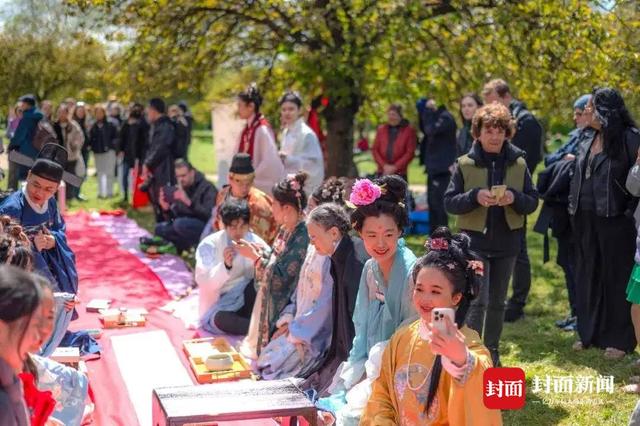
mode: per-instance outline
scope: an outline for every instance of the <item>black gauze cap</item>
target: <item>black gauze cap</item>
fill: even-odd
[[[251,158],[249,154],[243,153],[238,153],[233,157],[229,171],[230,172],[235,174],[246,175],[254,173],[255,171],[252,164]]]
[[[68,157],[68,153],[65,148],[57,144],[50,143],[44,146],[39,153],[34,164],[31,169],[32,173],[42,178],[58,183],[62,180]]]

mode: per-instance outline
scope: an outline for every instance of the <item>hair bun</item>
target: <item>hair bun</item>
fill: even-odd
[[[294,178],[303,188],[307,180],[309,176],[309,174],[305,171],[300,170],[294,176]]]
[[[408,186],[405,180],[397,175],[387,175],[376,179],[375,183],[385,189],[380,199],[394,203],[404,203],[406,199]]]

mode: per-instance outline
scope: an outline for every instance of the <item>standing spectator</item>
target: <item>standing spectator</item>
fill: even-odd
[[[113,186],[115,177],[116,159],[116,151],[118,144],[118,139],[117,126],[106,114],[105,108],[101,105],[95,105],[94,110],[96,120],[91,129],[89,137],[91,148],[94,154],[97,172],[98,186],[98,198],[111,198],[113,195]]]
[[[58,142],[65,147],[68,153],[68,159],[64,170],[75,175],[77,172],[78,163],[82,161],[81,154],[81,149],[85,142],[84,135],[79,125],[70,118],[70,111],[68,105],[64,103],[58,107],[57,114],[57,119],[53,126],[57,136]],[[77,198],[78,189],[70,185],[66,190],[66,199],[69,200]]]
[[[475,93],[468,93],[463,96],[460,101],[460,113],[463,125],[463,127],[459,130],[457,140],[457,157],[461,156],[469,152],[474,139],[471,133],[471,129],[472,119],[475,113],[483,104],[482,99]]]
[[[129,178],[130,170],[137,165],[141,168],[143,162],[146,148],[149,127],[143,117],[144,111],[144,106],[136,102],[131,108],[128,119],[123,124],[120,134],[120,139],[119,156],[123,159],[122,176],[124,194],[123,201],[128,203],[129,185]]]
[[[174,126],[175,138],[172,148],[172,153],[175,159],[179,158],[186,159],[191,138],[189,125],[186,119],[184,118],[182,110],[178,105],[170,105],[168,109],[168,116],[171,120]]]
[[[43,116],[47,121],[52,122],[53,120],[53,109],[54,111],[53,102],[50,100],[43,100],[41,103],[41,109]]]
[[[496,79],[490,81],[484,86],[482,94],[486,103],[498,102],[507,107],[516,121],[516,130],[511,141],[512,144],[526,153],[525,158],[530,175],[533,175],[536,167],[541,162],[543,151],[543,129],[539,122],[527,108],[524,103],[514,98],[508,85],[504,80]],[[526,240],[526,226],[522,237],[521,250],[516,261],[513,279],[513,293],[507,304],[507,309],[505,315],[505,321],[514,322],[523,317],[523,311],[531,286],[531,271]]]
[[[584,110],[591,95],[583,95],[575,101],[573,116],[576,128],[570,132],[567,142],[554,152],[545,157],[544,162],[546,169],[539,174],[537,188],[544,203],[537,220],[534,230],[543,233],[545,237],[544,261],[548,261],[548,239],[547,230],[551,227],[552,234],[557,240],[557,255],[556,262],[564,271],[570,309],[568,316],[564,319],[556,321],[556,326],[566,331],[576,331],[576,309],[575,252],[569,214],[567,210],[569,190],[573,161],[578,151],[581,134],[588,124]]]
[[[420,162],[424,166],[428,176],[427,189],[427,200],[429,208],[430,228],[434,230],[441,226],[448,226],[448,218],[444,205],[444,194],[450,181],[452,167],[456,157],[456,121],[444,106],[437,107],[435,100],[426,98],[419,101],[417,105],[418,109],[420,126],[423,136],[420,148]]]
[[[298,93],[289,91],[280,98],[281,123],[284,128],[282,136],[281,148],[279,154],[284,166],[285,173],[294,174],[301,170],[307,172],[309,177],[304,189],[307,194],[313,193],[322,183],[324,179],[324,164],[322,151],[316,134],[304,121],[302,114],[302,99]]]
[[[120,104],[114,102],[109,105],[108,110],[109,117],[110,117],[112,121],[116,126],[117,128],[119,132],[123,123],[122,114]]]
[[[23,95],[19,100],[20,108],[23,113],[22,117],[8,146],[8,151],[17,150],[22,154],[35,158],[38,153],[32,142],[37,130],[38,123],[43,117],[42,112],[36,108],[36,100],[35,95]],[[26,179],[27,168],[14,164],[12,168],[10,165],[8,188],[15,191],[18,187],[18,181]]]
[[[160,197],[160,188],[166,185],[175,184],[175,179],[173,161],[171,149],[174,139],[174,127],[171,121],[166,115],[166,107],[164,101],[159,98],[152,98],[149,102],[147,110],[147,116],[151,126],[149,132],[147,149],[143,166],[143,175],[146,179],[150,179],[148,190],[150,198],[154,208],[157,222],[162,222],[164,217],[159,203]]]
[[[80,127],[83,133],[85,142],[82,147],[81,154],[85,172],[82,176],[86,180],[88,164],[89,164],[90,143],[89,132],[90,124],[85,102],[78,101],[73,112],[73,119]],[[86,201],[86,198],[82,196],[80,192],[81,188],[78,188],[76,198],[81,201]]]
[[[458,215],[457,226],[471,237],[471,249],[484,257],[486,282],[481,288],[481,294],[472,302],[467,321],[468,326],[483,335],[484,342],[491,353],[494,366],[499,366],[499,343],[503,325],[506,295],[516,258],[520,250],[526,215],[533,213],[538,205],[537,194],[524,160],[525,153],[507,141],[513,136],[515,125],[507,108],[501,104],[493,103],[479,109],[474,116],[472,123],[472,134],[476,140],[469,153],[459,158],[445,196],[445,203],[448,213]]]
[[[196,247],[216,200],[217,190],[213,184],[208,181],[202,173],[196,170],[186,160],[178,159],[175,163],[175,174],[178,185],[177,189],[166,185],[160,189],[160,196],[159,203],[167,220],[156,224],[155,232],[157,235],[174,244],[179,252],[185,251]]]
[[[250,154],[255,173],[255,187],[268,194],[274,185],[282,180],[285,174],[283,164],[279,157],[272,129],[268,121],[259,111],[262,104],[262,97],[256,85],[252,84],[243,92],[238,95],[237,105],[239,117],[248,121],[242,132],[238,152]]]
[[[407,169],[409,164],[414,157],[417,142],[417,138],[415,130],[403,116],[402,106],[398,104],[391,104],[387,110],[387,123],[378,127],[372,151],[374,159],[377,164],[377,172],[379,176],[386,175],[397,174],[408,182],[408,178]]]
[[[193,116],[191,112],[188,107],[188,105],[186,101],[183,100],[178,103],[178,106],[182,112],[182,116],[184,117],[188,124],[189,130],[190,135],[193,129],[194,121]]]
[[[7,121],[7,128],[5,134],[9,141],[12,139],[16,131],[22,117],[23,113],[20,103],[16,103],[16,105],[10,110],[9,115]]]
[[[625,299],[625,289],[633,268],[636,232],[632,218],[638,201],[623,186],[630,170],[635,162],[640,143],[640,135],[636,125],[631,117],[619,92],[610,88],[601,88],[595,90],[584,111],[591,127],[581,135],[569,199],[569,212],[573,217],[574,231],[576,236],[576,281],[580,286],[576,293],[577,311],[577,327],[580,340],[573,347],[578,350],[592,346],[605,349],[605,357],[616,359],[635,349],[636,340],[630,316],[630,304]]]

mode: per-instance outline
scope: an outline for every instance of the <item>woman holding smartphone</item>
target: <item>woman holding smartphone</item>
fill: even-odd
[[[515,133],[515,124],[508,109],[501,104],[493,103],[480,108],[473,117],[472,134],[478,143],[473,144],[469,152],[458,159],[451,181],[445,195],[445,207],[449,213],[456,215],[459,228],[471,237],[471,248],[485,259],[485,279],[487,284],[471,305],[466,324],[483,336],[485,344],[491,353],[494,365],[499,366],[499,342],[503,326],[504,314],[504,304],[510,279],[523,236],[526,215],[533,213],[538,205],[538,195],[526,166],[523,152],[508,141]]]
[[[413,305],[421,317],[408,327],[400,329],[392,338],[383,355],[380,375],[375,382],[360,425],[435,424],[469,425],[478,424],[494,426],[503,424],[500,411],[487,409],[483,402],[483,373],[492,366],[490,353],[482,343],[478,333],[463,324],[471,301],[478,295],[483,271],[483,264],[469,248],[470,240],[466,234],[451,235],[449,229],[441,227],[431,234],[431,238],[427,244],[428,252],[417,261],[412,273],[414,285],[411,292]]]

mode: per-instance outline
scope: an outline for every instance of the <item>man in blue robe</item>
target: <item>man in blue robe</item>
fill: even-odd
[[[61,145],[47,144],[42,148],[35,161],[15,153],[10,156],[10,160],[32,168],[28,173],[25,188],[12,193],[0,205],[0,215],[8,215],[21,224],[32,241],[34,260],[34,270],[48,279],[54,285],[54,291],[76,294],[78,289],[78,275],[76,269],[75,256],[67,243],[65,232],[66,227],[63,219],[58,210],[55,195],[62,179],[76,185],[80,179],[63,171],[67,160],[67,152]],[[78,316],[74,311],[74,317]]]

